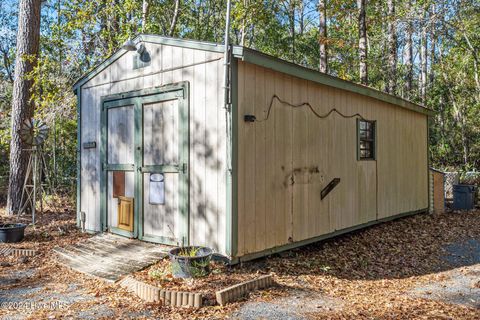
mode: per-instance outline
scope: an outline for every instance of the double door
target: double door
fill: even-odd
[[[170,244],[188,244],[188,85],[183,83],[178,85],[108,96],[102,100],[102,140],[101,144],[102,172],[102,230],[129,237],[154,242]]]

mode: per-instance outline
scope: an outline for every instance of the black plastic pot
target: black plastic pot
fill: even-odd
[[[175,248],[169,251],[169,255],[171,263],[171,269],[172,273],[175,278],[187,278],[207,276],[210,272],[210,263],[213,252],[213,250],[206,247],[191,246],[187,247],[183,247]]]
[[[0,224],[0,242],[6,243],[10,243],[19,242],[24,238],[24,231],[27,225],[19,223],[15,223],[13,224]]]

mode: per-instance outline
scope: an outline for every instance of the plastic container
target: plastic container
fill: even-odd
[[[476,200],[477,187],[473,185],[464,185],[461,184],[457,185],[453,185],[453,210],[469,210],[474,209]]]
[[[169,255],[171,263],[171,269],[172,273],[175,278],[187,278],[207,276],[210,272],[210,263],[213,252],[212,249],[205,247],[190,246],[184,247],[175,248],[169,251]]]
[[[0,224],[0,243],[10,243],[19,242],[23,240],[24,236],[24,231],[26,227],[26,225],[24,224],[18,223],[15,223],[11,224]]]

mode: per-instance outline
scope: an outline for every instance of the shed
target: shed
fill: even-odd
[[[440,214],[445,212],[445,173],[439,170],[430,167],[430,213]]]
[[[265,255],[316,241],[397,217],[428,211],[429,204],[428,135],[428,109],[391,95],[287,62],[242,46],[231,46],[229,51],[228,102],[224,102],[223,45],[151,35],[140,35],[133,41],[146,47],[144,53],[120,50],[77,81],[74,87],[78,100],[78,167],[77,210],[79,226],[83,216],[85,229],[92,232],[109,232],[146,241],[169,244],[207,245],[236,262]]]

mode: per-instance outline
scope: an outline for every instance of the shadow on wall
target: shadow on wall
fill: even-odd
[[[200,239],[204,238],[207,243],[192,243],[195,245],[202,245],[207,244],[217,250],[219,249],[219,240],[216,236],[220,233],[218,229],[224,227],[220,223],[221,210],[218,205],[225,200],[225,194],[220,194],[220,189],[217,183],[224,183],[225,180],[218,181],[219,176],[223,180],[225,168],[223,168],[220,158],[220,139],[216,139],[217,133],[213,131],[216,126],[209,126],[208,123],[201,123],[195,120],[190,122],[193,127],[190,131],[203,133],[203,136],[198,134],[191,134],[191,139],[190,143],[191,149],[190,161],[191,165],[190,178],[190,188],[191,198],[195,199],[194,203],[190,203],[190,210],[191,220],[196,219],[192,226],[191,234],[200,234]],[[216,190],[208,190],[211,185],[215,186]],[[201,159],[200,163],[192,163]],[[209,179],[215,179],[214,183]],[[216,196],[216,199],[212,198]]]
[[[97,195],[97,191],[98,187],[96,183],[99,179],[97,164],[95,163],[88,162],[85,166],[83,172],[82,170],[82,175],[81,179],[86,180],[86,186],[88,189],[87,193],[88,192],[92,194],[95,198]]]
[[[217,249],[219,248],[217,233],[219,227],[219,220],[220,210],[216,203],[223,200],[224,194],[217,194],[218,187],[215,183],[216,190],[211,190],[207,192],[207,183],[206,179],[217,179],[217,174],[224,178],[221,163],[209,138],[202,139],[197,135],[190,135],[194,138],[191,142],[192,153],[190,156],[191,163],[190,174],[190,212],[191,230],[190,235],[198,239],[204,238],[206,243],[196,243],[193,239],[194,245],[202,245],[207,244]],[[172,198],[183,199],[186,195],[174,194],[175,190],[165,185],[165,192],[166,205],[157,208],[164,210],[165,217],[160,219],[154,219],[144,222],[154,230],[162,230],[165,236],[172,237],[170,229],[178,230],[174,220],[176,206],[171,203]],[[211,137],[208,127],[196,123],[196,132],[204,130],[206,136]],[[207,174],[207,170],[215,172],[215,175],[211,176]],[[198,166],[198,162],[205,162],[205,167]],[[168,149],[170,144],[168,141],[164,146]],[[218,196],[217,200],[212,198],[212,194]],[[172,183],[169,181],[166,178],[165,183]],[[174,236],[178,239],[178,233]],[[214,221],[210,220],[214,217]]]
[[[190,190],[190,214],[191,228],[190,235],[197,239],[203,239],[211,246],[218,248],[224,241],[223,235],[219,236],[218,230],[221,226],[224,212],[225,188],[219,184],[225,184],[226,175],[222,157],[226,157],[225,144],[226,139],[224,126],[225,118],[224,111],[221,107],[223,99],[220,91],[214,95],[209,95],[204,92],[211,83],[207,81],[213,75],[207,75],[205,65],[200,65],[166,74],[158,74],[138,79],[132,87],[124,82],[117,82],[102,86],[94,91],[95,97],[87,97],[86,104],[99,104],[99,97],[114,93],[142,89],[167,84],[166,82],[190,81],[190,117],[189,121],[190,139]],[[82,150],[84,163],[82,163],[82,187],[89,195],[88,199],[99,199],[98,188],[101,161],[89,152],[98,153],[98,149]],[[82,136],[89,140],[101,142],[100,128],[92,128],[91,132],[85,131]],[[117,69],[111,71],[114,77],[113,72],[128,74],[128,65],[117,64]],[[204,95],[198,99],[203,99],[201,103],[195,103],[194,98],[194,83],[197,87],[197,92],[202,91]],[[173,139],[167,139],[164,143],[164,153],[170,153]],[[120,139],[119,148],[128,148],[129,139]],[[121,137],[126,136],[119,125],[116,129]],[[161,150],[156,149],[152,152],[157,156],[162,157]],[[153,221],[152,227],[160,227],[160,221]],[[160,144],[161,140],[157,138],[152,140],[152,144]],[[217,74],[221,75],[221,63],[218,63]],[[167,214],[172,216],[172,208],[167,208]],[[221,87],[221,76],[216,80]],[[198,240],[191,244],[201,245]],[[161,121],[167,121],[166,117],[161,117]],[[217,123],[219,128],[217,133]],[[88,202],[84,200],[84,205]]]
[[[191,166],[190,177],[190,192],[191,196],[190,211],[192,224],[190,233],[195,245],[203,245],[207,244],[217,250],[225,243],[225,230],[224,220],[226,197],[225,188],[221,186],[226,182],[226,172],[222,159],[226,157],[226,147],[225,112],[223,108],[223,91],[217,89],[211,91],[212,87],[220,89],[222,85],[221,64],[215,63],[212,70],[199,66],[192,69],[184,70],[183,79],[194,79],[190,84],[191,103],[195,99],[190,109],[190,144],[191,148],[190,161]]]

